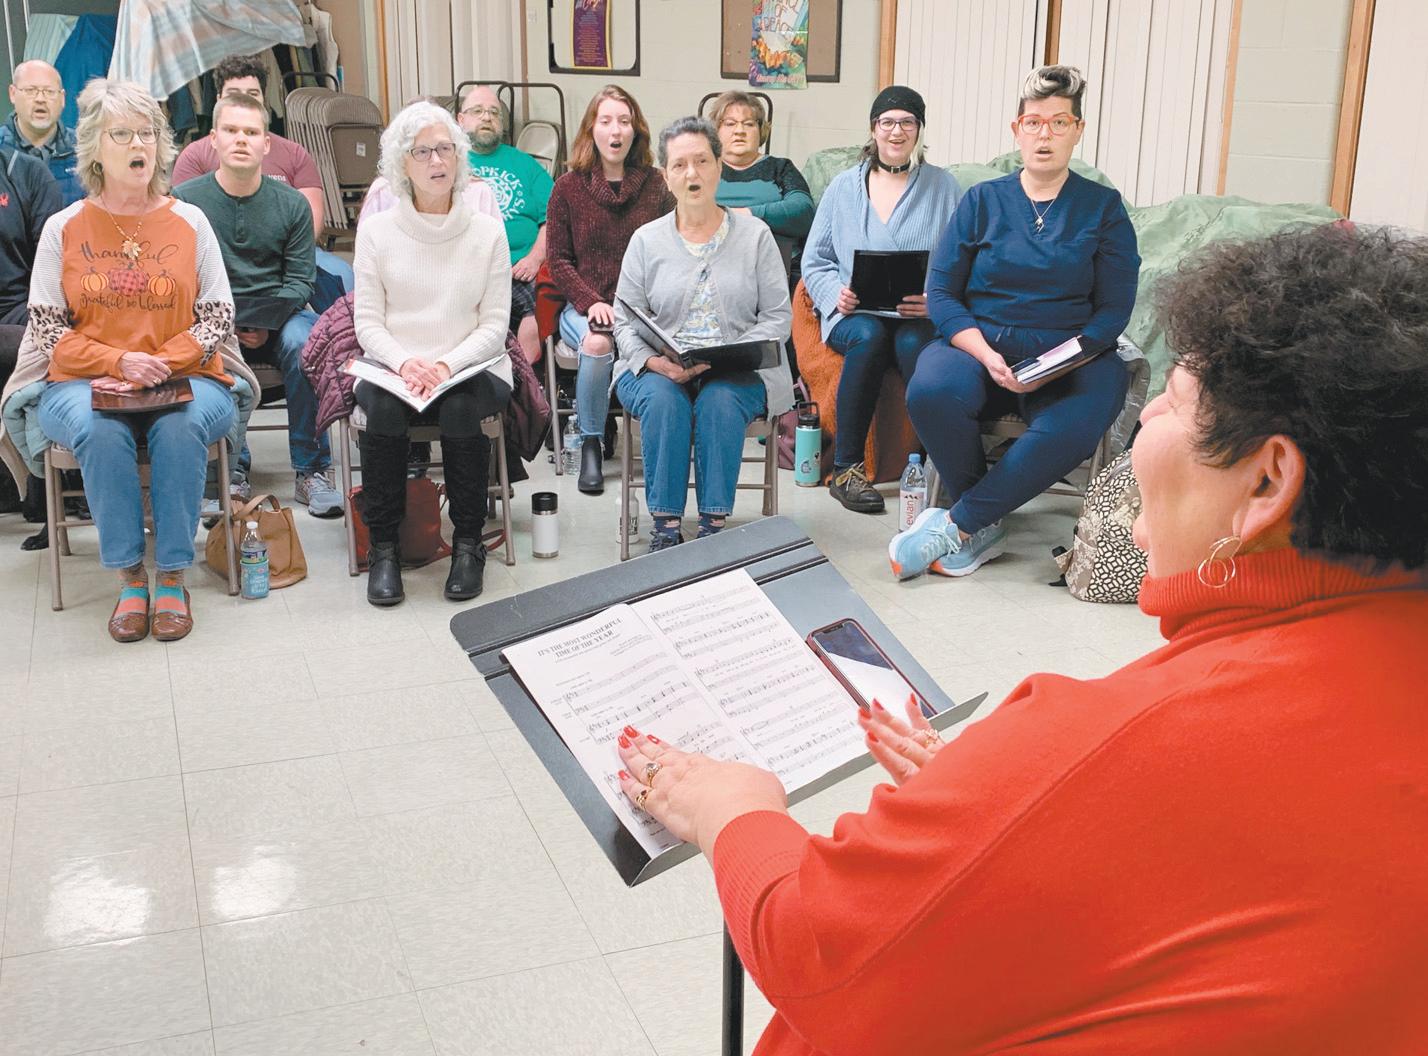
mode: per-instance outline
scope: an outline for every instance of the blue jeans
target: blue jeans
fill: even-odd
[[[345,294],[355,289],[354,269],[350,263],[330,252],[319,247],[315,251],[316,274],[313,294],[309,303],[318,314],[322,313]]]
[[[652,516],[682,517],[687,499],[692,435],[698,512],[721,517],[732,512],[747,426],[766,412],[766,390],[761,379],[753,373],[737,374],[703,382],[696,392],[648,369],[637,376],[633,372],[622,374],[616,390],[623,406],[640,421],[647,508]]]
[[[205,377],[190,378],[194,401],[166,411],[144,414],[114,414],[92,411],[90,383],[85,380],[49,384],[41,396],[39,425],[48,438],[74,452],[80,464],[88,503],[99,531],[101,564],[111,568],[128,568],[142,561],[145,549],[144,520],[137,455],[139,436],[146,438],[150,467],[156,565],[161,572],[183,569],[191,565],[208,460],[207,447],[227,436],[237,414],[233,393],[221,383]]]
[[[826,344],[845,358],[836,398],[836,427],[833,462],[840,468],[863,462],[868,433],[875,413],[883,376],[890,366],[900,370],[905,380],[911,378],[911,369],[921,349],[936,334],[933,325],[928,319],[893,319],[865,314],[856,314],[840,320],[830,333]]]
[[[922,349],[907,389],[908,410],[915,428],[954,502],[950,516],[961,530],[973,534],[1015,510],[1066,476],[1091,454],[1124,405],[1130,375],[1113,349],[1032,393],[1014,394],[996,384],[979,361],[939,337]],[[1003,328],[983,332],[992,346],[1011,364],[1036,355],[1074,336],[1076,332]],[[981,437],[979,419],[1014,411],[1027,421],[1028,429],[988,472]]]
[[[296,472],[309,473],[329,468],[331,460],[327,434],[318,435],[316,427],[317,397],[301,367],[301,353],[317,317],[311,310],[303,309],[293,314],[278,333],[262,348],[244,351],[247,360],[271,363],[282,371],[289,426],[288,433],[291,465]],[[251,468],[251,454],[245,440],[237,461],[240,468],[246,473]]]
[[[559,316],[559,329],[561,340],[579,355],[576,383],[576,413],[577,423],[583,437],[603,438],[610,404],[610,390],[613,373],[614,353],[599,357],[586,355],[580,348],[590,328],[587,318],[567,303]]]

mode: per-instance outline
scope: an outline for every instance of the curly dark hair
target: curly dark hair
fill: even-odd
[[[1213,245],[1189,261],[1157,290],[1158,306],[1176,362],[1198,380],[1201,391],[1198,419],[1200,451],[1210,465],[1228,466],[1248,455],[1272,435],[1286,435],[1300,448],[1306,464],[1305,486],[1292,516],[1292,545],[1343,559],[1370,558],[1380,566],[1397,561],[1410,570],[1424,566],[1428,539],[1428,239],[1337,225],[1292,229],[1259,240]]]
[[[266,94],[268,74],[268,68],[258,55],[251,56],[233,56],[223,59],[212,70],[215,89],[220,97],[225,93],[227,81],[249,77],[257,77],[262,92]]]

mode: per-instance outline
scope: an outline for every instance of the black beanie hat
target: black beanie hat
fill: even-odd
[[[870,114],[870,123],[874,122],[884,113],[891,110],[904,110],[916,117],[920,125],[925,124],[925,103],[919,93],[909,87],[898,85],[890,85],[879,93],[873,102]]]

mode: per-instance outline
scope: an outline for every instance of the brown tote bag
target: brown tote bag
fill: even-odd
[[[259,533],[268,548],[269,586],[274,589],[289,586],[305,578],[308,570],[306,560],[296,528],[291,509],[283,507],[271,493],[254,496],[248,503],[233,508],[231,524],[225,526],[221,521],[209,530],[205,550],[206,561],[210,568],[226,578],[228,574],[226,548],[224,534],[225,529],[233,531],[234,552],[238,551],[249,520],[257,520]],[[264,502],[269,502],[271,509],[261,509]]]

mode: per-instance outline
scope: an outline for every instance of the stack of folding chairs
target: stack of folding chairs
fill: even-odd
[[[303,87],[292,90],[286,98],[288,136],[300,143],[314,158],[322,178],[325,198],[326,225],[334,234],[354,229],[364,195],[377,174],[380,136],[383,130],[381,114],[375,103],[365,97],[343,93],[324,87]]]

